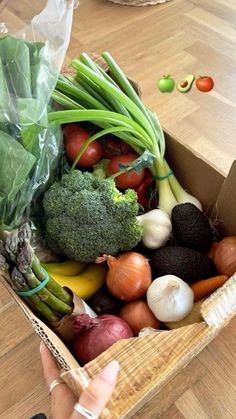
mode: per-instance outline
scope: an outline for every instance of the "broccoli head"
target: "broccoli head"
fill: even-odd
[[[91,262],[95,261],[96,257],[105,254],[115,255],[120,251],[127,251],[132,249],[141,240],[142,234],[142,228],[137,220],[138,206],[136,192],[130,189],[123,193],[117,190],[113,179],[101,179],[94,177],[91,173],[74,170],[72,173],[63,175],[60,181],[55,182],[44,195],[43,202],[43,206],[45,214],[45,225],[46,237],[49,247],[55,252],[67,256],[68,258],[85,262]]]

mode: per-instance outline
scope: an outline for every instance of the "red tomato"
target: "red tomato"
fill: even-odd
[[[145,168],[142,169],[138,174],[135,170],[131,170],[124,173],[120,175],[115,178],[116,186],[119,188],[123,189],[135,187],[141,183],[144,177],[145,173]],[[119,166],[120,164],[127,165],[139,157],[134,153],[124,155],[118,156],[113,157],[111,161],[109,163],[107,167],[108,176],[109,175],[111,175],[121,170]]]
[[[133,152],[132,148],[126,143],[119,139],[115,139],[107,137],[103,141],[103,158],[111,159],[116,156],[131,153]]]
[[[198,90],[202,92],[208,92],[212,90],[214,86],[214,81],[211,77],[207,76],[202,76],[204,77],[199,76],[201,77],[197,78],[195,83]]]
[[[72,123],[65,125],[63,129],[64,134],[66,138],[71,135],[77,131],[78,131],[82,128],[76,123]]]
[[[143,181],[138,185],[133,188],[136,192],[138,197],[138,203],[145,209],[149,209],[147,210],[153,209],[157,207],[155,188],[156,188],[154,179],[153,178],[149,170],[145,168],[145,175]]]
[[[66,138],[65,145],[66,154],[70,160],[74,161],[80,150],[85,141],[90,137],[90,133],[78,126],[77,130],[71,135]],[[82,155],[78,162],[78,166],[83,167],[88,167],[92,166],[98,162],[101,158],[102,154],[102,145],[97,141],[95,141],[90,144]]]

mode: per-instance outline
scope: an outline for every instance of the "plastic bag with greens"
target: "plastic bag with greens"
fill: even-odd
[[[42,192],[55,174],[62,147],[62,135],[60,127],[48,127],[47,113],[51,105],[51,95],[61,68],[69,42],[72,22],[73,10],[75,4],[74,0],[48,0],[44,9],[31,20],[30,24],[18,31],[16,36],[9,34],[8,24],[2,21],[4,17],[4,11],[7,17],[17,13],[18,2],[9,1],[1,16],[1,27],[2,35],[0,39],[0,90],[1,94],[0,107],[0,230],[15,228],[28,219],[31,206]]]

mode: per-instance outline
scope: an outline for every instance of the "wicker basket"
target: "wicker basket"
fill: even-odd
[[[236,274],[225,283],[226,284],[204,301],[201,307],[202,321],[194,324],[177,329],[156,334],[119,341],[95,359],[81,368],[77,362],[58,336],[36,317],[32,312],[14,292],[4,279],[0,278],[29,321],[32,327],[46,344],[55,356],[63,369],[62,377],[77,396],[88,385],[90,378],[95,374],[112,359],[117,359],[121,366],[115,391],[106,408],[100,418],[118,419],[123,418],[128,419],[141,409],[150,399],[155,400],[155,395],[165,384],[194,358],[219,332],[230,320],[236,313]],[[195,155],[178,141],[166,133],[167,153],[167,159],[183,185],[201,200],[204,206],[209,208],[214,219],[214,211],[217,210],[217,218],[222,221],[222,233],[226,235],[232,234],[236,235],[235,215],[236,211],[236,161],[232,166],[229,174],[226,179],[216,170]],[[141,410],[136,417],[145,418]],[[152,414],[156,413],[152,409]]]
[[[172,0],[108,0],[110,1],[117,4],[131,6],[148,6],[160,4],[164,3]]]

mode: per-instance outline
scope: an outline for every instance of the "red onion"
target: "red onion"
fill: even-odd
[[[94,359],[95,358],[111,346],[111,345],[119,340],[133,337],[133,333],[129,325],[122,319],[117,316],[106,314],[98,316],[94,318],[91,317],[87,314],[82,314],[77,316],[76,316],[74,321],[75,331],[78,335],[75,340],[74,347],[74,352],[79,361],[84,364]]]

